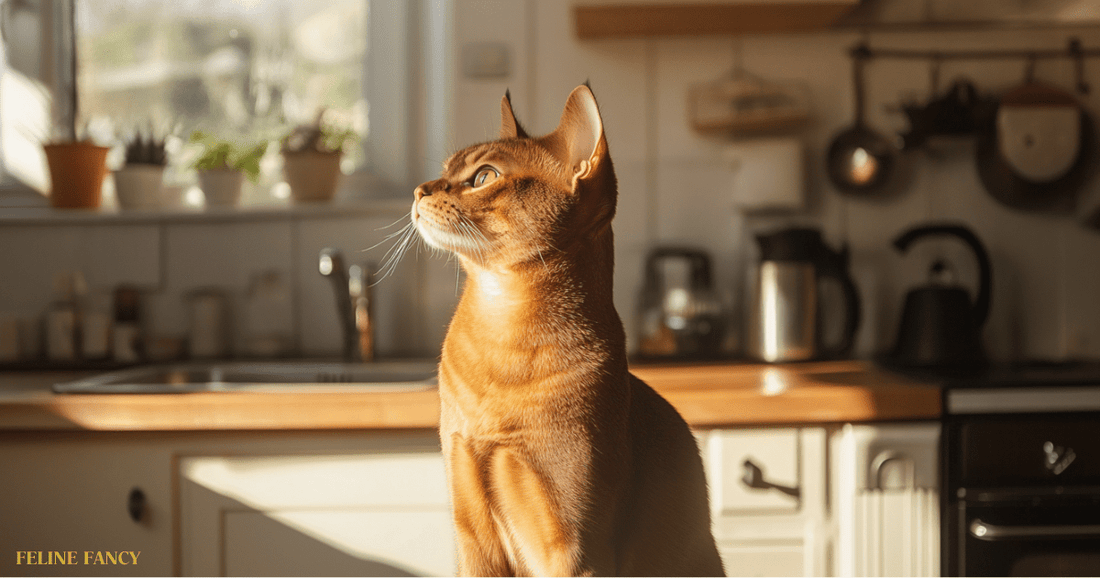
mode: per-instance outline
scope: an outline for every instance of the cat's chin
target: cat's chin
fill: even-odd
[[[416,219],[415,226],[422,239],[431,247],[452,253],[462,255],[466,252],[475,252],[478,250],[469,239],[449,232],[437,229],[423,219]]]

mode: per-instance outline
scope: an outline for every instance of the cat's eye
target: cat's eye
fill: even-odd
[[[473,187],[476,188],[491,183],[500,176],[496,169],[485,165],[476,172],[471,182]]]

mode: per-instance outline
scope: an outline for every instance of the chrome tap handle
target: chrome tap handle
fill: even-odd
[[[357,353],[361,361],[372,361],[374,357],[374,329],[372,309],[373,305],[371,286],[374,276],[375,268],[372,262],[364,265],[352,265],[349,270],[349,293],[357,339]]]
[[[320,252],[319,261],[319,271],[321,275],[332,280],[335,294],[338,316],[340,320],[343,338],[343,357],[349,361],[356,357],[357,343],[358,339],[352,300],[349,295],[350,281],[349,271],[345,266],[341,251],[331,248],[325,248]]]

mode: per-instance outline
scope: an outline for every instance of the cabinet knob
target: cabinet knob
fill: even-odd
[[[135,487],[130,491],[127,502],[127,511],[130,517],[135,523],[139,523],[145,518],[146,512],[147,499],[143,491],[139,488]]]
[[[758,489],[772,489],[796,498],[800,498],[800,489],[798,488],[780,485],[766,480],[762,469],[750,459],[746,459],[743,464],[743,474],[741,479],[742,483],[751,488]]]

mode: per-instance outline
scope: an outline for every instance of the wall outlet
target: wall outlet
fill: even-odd
[[[511,50],[507,44],[497,42],[469,43],[462,48],[462,68],[464,77],[474,79],[497,79],[509,77],[511,70]]]

